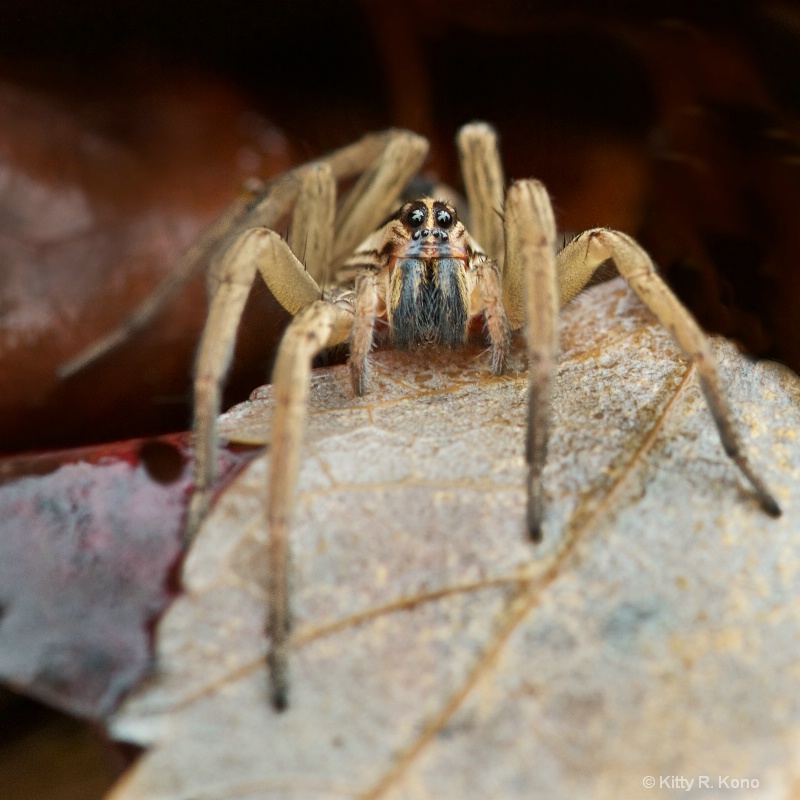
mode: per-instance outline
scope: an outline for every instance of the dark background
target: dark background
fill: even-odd
[[[541,177],[551,189],[560,229],[573,232],[595,225],[617,227],[636,235],[707,330],[733,337],[748,353],[800,367],[800,278],[798,110],[800,106],[800,11],[789,2],[461,2],[302,0],[271,2],[12,2],[0,7],[0,452],[12,453],[148,435],[189,428],[192,360],[206,306],[201,275],[151,328],[68,382],[57,380],[56,367],[108,330],[149,293],[196,235],[233,199],[248,176],[266,177],[389,124],[413,128],[432,139],[429,174],[459,185],[451,141],[459,124],[483,117],[500,131],[508,177]],[[76,724],[7,694],[1,701],[0,781],[15,797],[98,798],[123,761]],[[259,281],[251,295],[226,399],[233,403],[268,378],[273,349],[287,319]]]
[[[797,110],[800,103],[799,14],[791,3],[493,2],[432,3],[335,0],[222,4],[176,2],[5,3],[0,16],[0,453],[66,446],[188,428],[192,356],[204,314],[205,290],[199,277],[150,330],[68,382],[56,379],[55,368],[107,331],[144,298],[192,239],[233,198],[248,176],[266,177],[377,128],[399,124],[427,134],[434,145],[428,173],[459,185],[451,141],[458,125],[478,117],[492,121],[500,130],[508,177],[540,176],[551,190],[561,230],[574,232],[593,225],[615,226],[637,235],[706,329],[735,338],[747,352],[800,366],[800,340],[795,323],[800,297],[795,240],[798,183]],[[287,320],[259,283],[254,289],[226,399],[231,404],[268,378],[273,346]]]

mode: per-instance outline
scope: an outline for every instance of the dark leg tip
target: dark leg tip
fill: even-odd
[[[500,355],[493,355],[491,361],[491,367],[492,373],[496,376],[503,376],[507,371],[507,366],[508,358],[505,353]]]
[[[269,673],[269,691],[273,708],[278,712],[284,712],[289,706],[289,684],[288,667],[285,650],[281,648],[277,650],[273,649],[268,653],[267,662]]]
[[[354,396],[361,397],[367,394],[369,390],[369,373],[366,369],[362,371],[353,369],[351,365],[350,375],[351,379],[351,385]]]
[[[537,544],[541,542],[543,537],[541,527],[541,526],[537,521],[537,523],[529,525],[528,531],[530,540],[534,543]]]
[[[761,498],[761,503],[764,510],[770,517],[777,518],[782,516],[782,511],[776,500],[770,496]]]
[[[209,510],[210,504],[210,492],[206,489],[200,487],[196,487],[191,497],[187,511],[183,534],[184,545],[188,547],[193,541],[203,521]]]
[[[543,508],[540,492],[535,491],[530,494],[527,513],[527,526],[529,538],[533,543],[537,544],[542,541],[542,526]]]
[[[271,696],[272,704],[275,711],[280,713],[286,711],[288,707],[288,694],[284,687],[276,687],[272,687]]]

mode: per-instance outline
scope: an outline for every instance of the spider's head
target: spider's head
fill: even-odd
[[[427,198],[404,204],[388,224],[386,242],[383,252],[388,255],[389,281],[386,300],[389,321],[395,346],[402,348],[425,342],[436,342],[450,346],[458,346],[466,340],[469,317],[470,273],[474,252],[464,225],[458,220],[455,209],[445,202]]]
[[[431,259],[445,257],[470,260],[472,254],[464,226],[460,221],[454,208],[446,202],[429,198],[424,198],[407,203],[400,208],[392,222],[392,236],[395,258],[412,258]]]

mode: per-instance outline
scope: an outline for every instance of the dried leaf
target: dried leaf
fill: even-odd
[[[316,372],[293,536],[296,623],[291,708],[279,716],[268,705],[265,665],[265,532],[262,517],[266,458],[255,461],[217,504],[185,566],[186,594],[172,605],[158,628],[159,674],[126,702],[112,724],[115,736],[151,748],[110,794],[113,800],[393,797],[479,798],[648,797],[644,776],[734,776],[758,781],[771,797],[787,797],[795,781],[800,707],[794,702],[800,641],[796,599],[800,585],[798,490],[800,474],[798,378],[777,364],[747,362],[725,341],[715,345],[749,447],[785,508],[781,520],[769,520],[724,454],[694,378],[662,330],[618,281],[590,290],[565,312],[547,485],[548,503],[543,546],[525,541],[523,436],[526,381],[520,358],[510,378],[491,378],[480,353],[378,353],[374,392],[353,400],[343,367]],[[223,418],[226,432],[259,439],[269,414],[269,391]]]

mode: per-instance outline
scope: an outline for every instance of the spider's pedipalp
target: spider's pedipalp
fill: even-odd
[[[369,385],[369,354],[372,347],[375,321],[377,313],[378,299],[377,281],[373,272],[364,271],[357,276],[355,286],[355,309],[353,327],[350,342],[350,351],[349,366],[353,391],[355,395],[361,396],[367,392]]]
[[[511,328],[503,306],[502,295],[502,283],[497,264],[492,260],[487,259],[480,262],[476,269],[477,281],[481,305],[484,311],[486,329],[491,346],[490,361],[492,372],[496,375],[501,375],[506,371],[511,345]]]

